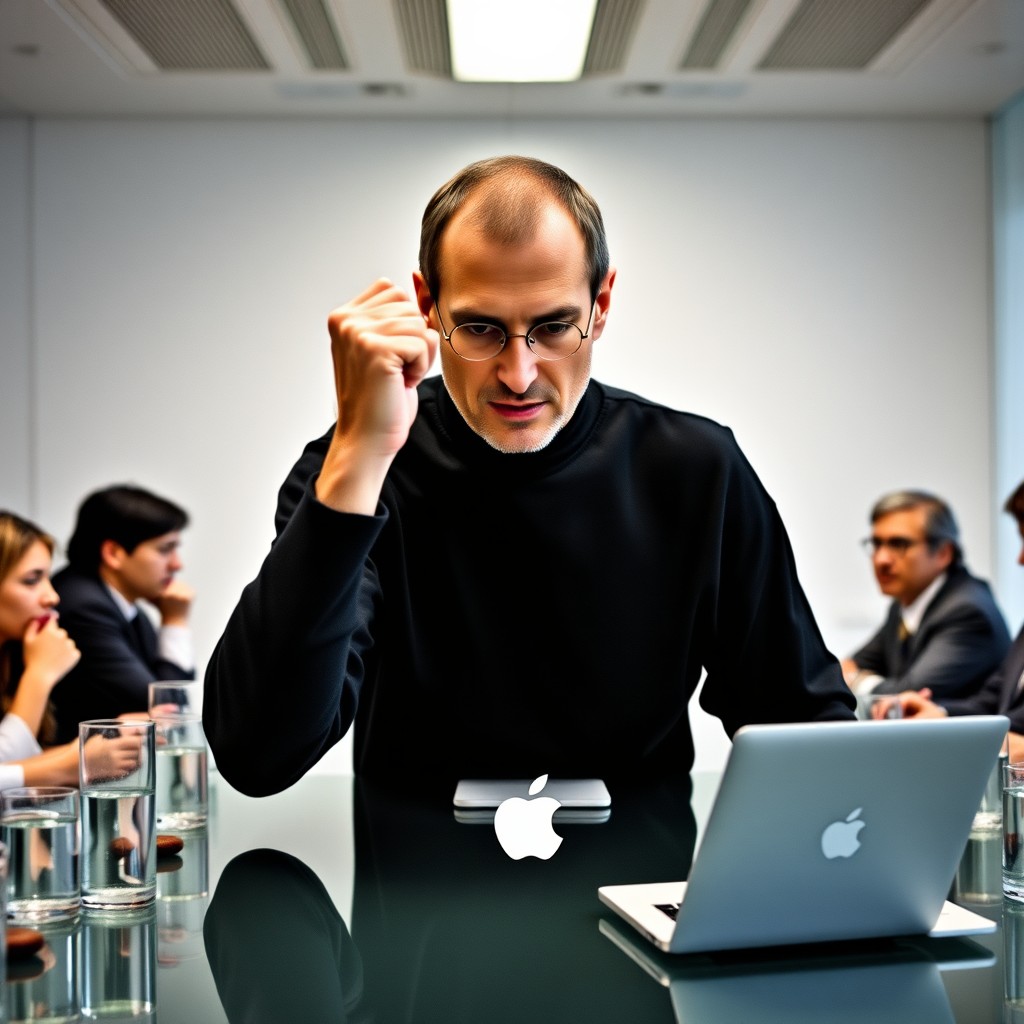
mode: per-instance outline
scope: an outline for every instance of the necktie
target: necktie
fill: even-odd
[[[900,659],[899,674],[902,675],[906,668],[907,664],[910,644],[911,634],[902,618],[898,627],[898,632]]]

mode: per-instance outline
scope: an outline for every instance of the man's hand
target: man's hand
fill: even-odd
[[[417,386],[427,374],[438,347],[439,334],[428,325],[416,302],[391,282],[382,278],[354,300],[333,310],[328,319],[338,408],[337,426],[315,488],[318,500],[337,510],[373,514],[387,470],[407,438],[418,407]]]
[[[90,736],[85,743],[85,760],[90,777],[99,780],[114,780],[123,778],[138,768],[141,762],[142,740],[141,733],[124,733],[115,737],[109,738],[99,735]]]
[[[1008,734],[1008,761],[1012,764],[1024,761],[1024,737],[1021,733],[1010,731]]]
[[[948,717],[945,709],[931,701],[931,691],[926,688],[919,691],[905,691],[898,694],[904,718],[939,718]]]
[[[189,615],[195,596],[194,590],[182,581],[178,579],[173,579],[154,602],[160,614],[162,626],[183,626],[188,624]]]

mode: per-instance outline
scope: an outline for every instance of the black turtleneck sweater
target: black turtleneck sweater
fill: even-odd
[[[420,385],[419,411],[407,441],[391,466],[375,517],[336,513],[316,501],[312,488],[332,432],[309,444],[280,491],[275,541],[257,577],[245,590],[211,659],[206,678],[204,722],[219,768],[231,784],[252,795],[281,791],[299,778],[355,723],[355,770],[367,779],[453,782],[462,777],[594,776],[620,778],[685,775],[694,761],[687,702],[707,669],[701,703],[731,734],[743,723],[851,718],[852,700],[836,661],[825,647],[796,574],[791,548],[776,508],[726,428],[592,381],[574,416],[547,448],[534,454],[500,454],[468,429],[437,376]]]

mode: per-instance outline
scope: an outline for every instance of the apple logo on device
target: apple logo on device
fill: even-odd
[[[554,854],[562,842],[562,838],[554,832],[552,825],[553,814],[562,804],[555,798],[537,796],[547,783],[549,775],[545,774],[535,779],[528,788],[529,798],[513,797],[504,800],[496,809],[494,820],[495,831],[500,844],[509,857],[516,860],[531,856],[546,860]]]
[[[833,859],[838,857],[847,858],[851,856],[859,849],[861,844],[857,835],[866,823],[858,818],[863,809],[859,807],[848,815],[845,821],[835,821],[825,828],[821,837],[821,848],[826,858]]]

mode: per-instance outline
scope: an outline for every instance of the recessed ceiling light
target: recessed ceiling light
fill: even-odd
[[[594,17],[597,0],[446,0],[453,76],[459,82],[560,82],[576,80],[581,76]]]

